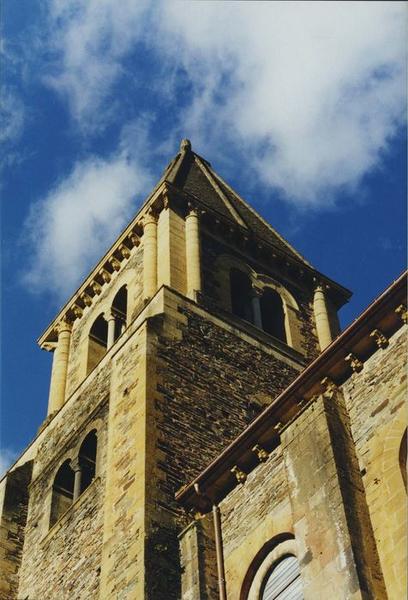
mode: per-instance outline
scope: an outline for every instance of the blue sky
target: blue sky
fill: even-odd
[[[182,137],[191,138],[193,149],[210,161],[215,169],[317,268],[355,292],[340,318],[345,327],[404,269],[406,260],[406,114],[405,110],[406,8],[403,3],[355,3],[159,2],[99,0],[4,0],[2,18],[2,92],[0,141],[2,145],[2,345],[1,444],[0,467],[14,458],[34,436],[46,413],[51,356],[37,347],[35,341],[63,303],[133,215],[176,151]]]

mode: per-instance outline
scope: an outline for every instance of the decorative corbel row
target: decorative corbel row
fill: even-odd
[[[370,338],[372,338],[376,344],[380,349],[384,349],[388,346],[389,342],[389,341],[385,335],[378,329],[374,329],[370,334]]]
[[[353,353],[349,353],[344,359],[349,365],[353,371],[353,372],[358,373],[363,369],[364,365],[362,361],[355,355]]]
[[[247,474],[240,469],[236,464],[235,466],[231,468],[231,472],[235,477],[238,483],[243,484],[245,483],[247,478]]]

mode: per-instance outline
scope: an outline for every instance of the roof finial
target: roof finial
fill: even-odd
[[[186,152],[191,151],[191,144],[190,140],[186,139],[182,139],[181,143],[180,144],[180,151],[182,152]]]

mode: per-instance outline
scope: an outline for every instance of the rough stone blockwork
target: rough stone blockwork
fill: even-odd
[[[18,586],[18,573],[21,562],[27,516],[28,500],[28,486],[31,479],[32,469],[32,460],[9,474],[7,478],[3,502],[0,530],[0,550],[1,554],[0,563],[2,575],[0,585],[0,600],[9,600],[16,597]]]
[[[175,509],[174,494],[180,486],[189,481],[241,432],[247,424],[289,384],[298,373],[296,369],[248,343],[187,308],[180,308],[181,313],[187,317],[188,323],[183,330],[183,338],[180,342],[168,341],[164,336],[158,340],[159,380],[157,404],[159,436],[158,444],[164,455],[159,467],[165,475],[162,487],[165,501],[169,508]]]
[[[384,577],[390,598],[403,598],[406,590],[406,564],[407,554],[406,541],[407,527],[406,490],[404,486],[404,456],[403,439],[407,421],[406,399],[407,391],[407,374],[406,370],[407,340],[406,328],[402,327],[391,339],[388,347],[377,351],[365,364],[362,371],[353,375],[343,386],[347,407],[350,415],[351,427],[360,468],[362,473],[367,502]]]
[[[19,599],[28,597],[34,600],[76,599],[81,600],[97,597],[100,567],[102,538],[106,451],[104,444],[108,406],[109,374],[102,371],[65,412],[64,419],[49,425],[49,431],[38,450],[32,482],[30,486],[30,498],[23,558],[20,572]],[[59,466],[77,448],[80,437],[85,428],[97,418],[100,424],[98,431],[98,462],[101,466],[99,475],[50,530],[49,522],[53,479]]]

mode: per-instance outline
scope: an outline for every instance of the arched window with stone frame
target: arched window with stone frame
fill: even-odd
[[[239,600],[303,600],[303,588],[300,567],[297,555],[297,544],[292,533],[282,533],[273,537],[261,547],[253,559],[244,578]]]
[[[50,517],[50,528],[54,525],[68,509],[72,504],[74,496],[74,472],[71,467],[71,462],[68,458],[59,468],[55,476],[52,488],[51,510]]]
[[[102,313],[95,320],[92,325],[89,332],[88,341],[87,373],[90,373],[103,357],[106,354],[108,342],[108,324]]]

